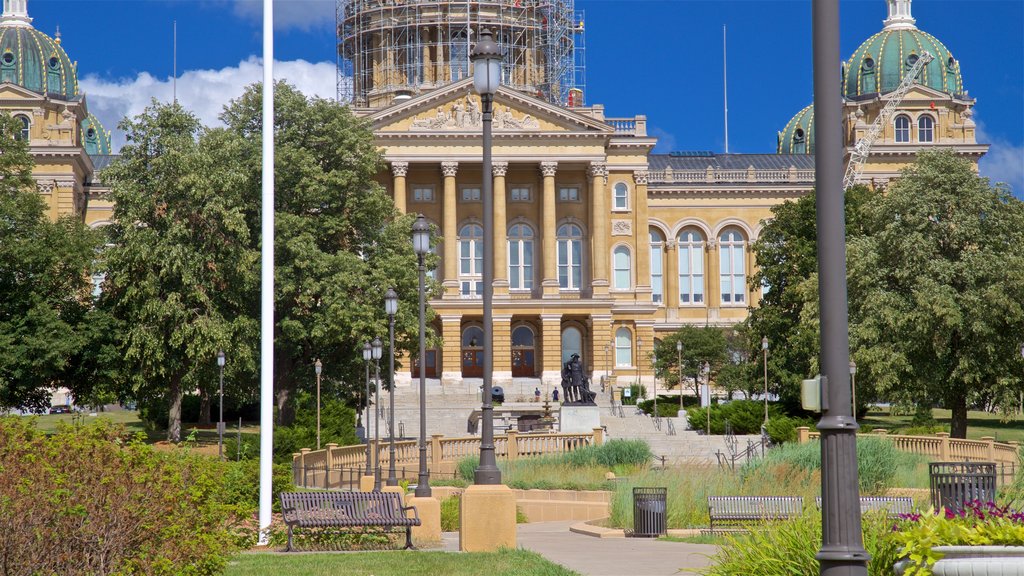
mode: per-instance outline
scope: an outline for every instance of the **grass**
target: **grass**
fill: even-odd
[[[980,411],[969,411],[967,435],[968,439],[979,439],[985,436],[991,436],[1002,442],[1015,440],[1024,443],[1024,416],[1013,416],[1009,420],[1005,420],[998,414]],[[860,421],[862,431],[868,432],[874,428],[884,428],[893,433],[897,433],[902,429],[910,427],[913,414],[892,416],[889,408],[877,408],[868,412],[865,418]],[[942,428],[948,432],[951,418],[951,411],[944,409],[933,409],[932,414]]]
[[[333,576],[337,574],[346,574],[354,576],[433,576],[440,573],[446,576],[477,576],[484,574],[491,576],[580,576],[574,572],[546,560],[538,554],[523,550],[506,550],[492,553],[410,552],[406,551],[374,552],[351,554],[270,554],[255,553],[238,555],[230,561],[224,576],[262,576],[269,573],[278,576]]]
[[[24,418],[32,418],[39,430],[48,433],[56,432],[58,426],[62,423],[70,425],[77,421],[89,422],[99,419],[105,419],[117,424],[123,424],[129,432],[145,432],[145,428],[138,415],[137,411],[120,411],[100,412],[95,416],[91,416],[87,413],[57,414],[50,414],[31,416],[24,416]]]

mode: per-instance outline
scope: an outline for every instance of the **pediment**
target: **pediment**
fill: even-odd
[[[28,99],[37,100],[41,99],[41,95],[16,84],[10,83],[2,83],[0,86],[0,99]]]
[[[924,85],[916,84],[909,89],[904,98],[904,100],[948,100],[952,97],[948,94]]]
[[[374,132],[387,133],[401,132],[410,133],[479,133],[482,128],[481,99],[472,89],[472,81],[467,79],[392,106],[369,116]],[[493,129],[495,133],[518,133],[591,132],[596,134],[613,133],[614,129],[603,122],[503,87],[494,96]]]

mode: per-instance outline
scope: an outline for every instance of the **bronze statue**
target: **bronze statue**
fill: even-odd
[[[586,376],[579,355],[574,353],[563,366],[561,377],[561,385],[563,389],[563,405],[596,405],[594,399],[597,394],[589,390],[589,381]]]

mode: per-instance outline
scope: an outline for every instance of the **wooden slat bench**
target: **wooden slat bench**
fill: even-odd
[[[803,510],[803,498],[799,496],[709,496],[707,500],[710,520],[710,530],[714,531],[716,524],[734,526],[763,521],[780,520],[799,516]]]
[[[385,492],[282,492],[280,495],[282,516],[288,528],[288,551],[292,550],[293,528],[354,527],[383,527],[388,528],[405,527],[407,540],[405,549],[412,549],[411,528],[421,524],[414,506],[402,506],[401,496],[397,493]],[[410,509],[414,514],[414,518],[408,518],[406,513]]]
[[[909,514],[913,512],[914,505],[912,497],[893,497],[871,496],[860,497],[860,507],[862,515],[868,512],[885,510],[889,517],[895,517],[901,514]],[[816,507],[821,508],[822,499],[820,496],[816,498]]]

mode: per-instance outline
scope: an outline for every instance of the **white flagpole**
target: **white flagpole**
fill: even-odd
[[[274,340],[274,154],[273,7],[273,0],[263,0],[263,40],[262,185],[261,309],[260,430],[259,543],[264,546],[268,543],[272,509],[273,412]]]

